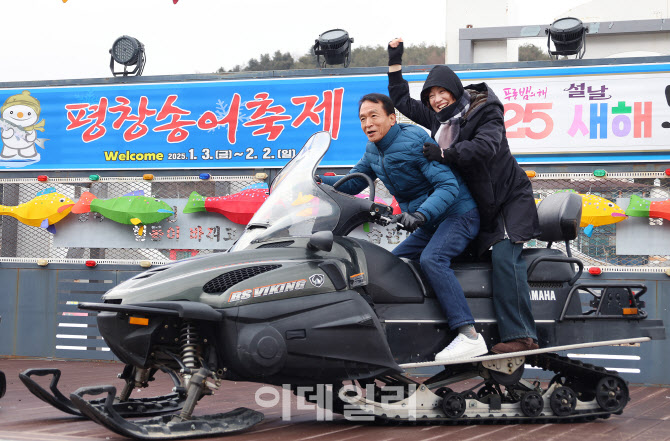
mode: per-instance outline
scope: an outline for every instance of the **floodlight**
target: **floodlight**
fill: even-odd
[[[354,39],[349,37],[349,35],[345,30],[339,29],[333,29],[320,34],[313,47],[314,53],[317,57],[317,63],[321,68],[327,65],[344,64],[345,69],[350,64],[350,49]],[[320,63],[320,56],[323,54],[324,60],[323,64]]]
[[[132,75],[141,76],[146,60],[144,49],[144,45],[136,39],[132,37],[125,35],[116,40],[109,52],[111,53],[110,64],[110,70],[114,76],[121,75],[125,76]],[[114,61],[124,66],[123,72],[114,72]],[[128,66],[135,66],[134,70],[128,72]]]
[[[560,56],[576,55],[580,60],[585,52],[585,41],[586,27],[579,19],[572,17],[566,17],[554,21],[552,24],[545,32],[548,36],[547,45],[550,57],[557,59]],[[550,40],[554,42],[555,49],[553,52],[550,47]]]

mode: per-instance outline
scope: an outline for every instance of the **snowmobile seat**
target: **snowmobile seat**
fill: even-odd
[[[362,247],[365,253],[368,267],[368,284],[366,289],[375,303],[423,303],[423,297],[434,297],[435,293],[421,270],[419,262],[407,259],[399,259],[390,252],[365,240],[352,238]],[[581,197],[574,193],[555,193],[544,199],[538,207],[538,215],[542,233],[538,240],[550,242],[572,240],[577,236],[581,213]],[[456,259],[452,264],[452,268],[464,291],[467,298],[490,298],[492,294],[491,278],[492,274],[490,254],[487,259],[478,261]],[[561,283],[570,281],[576,274],[570,262],[543,261],[538,263],[528,277],[530,283],[548,282]],[[538,258],[562,258],[566,255],[558,249],[544,248],[529,248],[524,250],[522,255],[528,269]]]
[[[537,239],[550,243],[557,241],[568,241],[577,237],[581,214],[582,203],[581,198],[577,193],[554,193],[544,199],[538,207],[538,217],[542,234]],[[492,294],[492,269],[489,253],[479,261],[475,261],[471,258],[457,259],[452,263],[452,268],[464,291],[466,298],[490,298]],[[575,271],[571,263],[552,260],[545,260],[537,263],[528,277],[529,283],[540,283],[544,282],[563,283],[571,281],[575,275]],[[527,248],[521,253],[528,269],[538,258],[553,259],[560,259],[566,256],[561,250],[549,248]],[[424,292],[427,297],[435,297],[434,292],[423,275],[418,262],[407,260],[408,264],[425,289]]]

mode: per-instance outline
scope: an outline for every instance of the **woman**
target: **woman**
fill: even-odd
[[[533,319],[525,263],[521,257],[524,242],[539,235],[539,225],[530,180],[511,154],[505,134],[503,105],[486,83],[472,84],[465,89],[457,75],[448,66],[435,66],[428,75],[421,93],[421,101],[410,98],[408,83],[402,78],[401,61],[403,50],[402,38],[389,42],[389,92],[396,108],[413,121],[427,128],[438,144],[425,143],[424,154],[428,159],[448,165],[461,173],[478,205],[481,220],[478,248],[481,255],[491,248],[493,300],[501,342],[492,348],[493,353],[506,353],[537,349],[537,336]]]

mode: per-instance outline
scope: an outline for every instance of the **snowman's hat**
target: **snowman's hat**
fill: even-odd
[[[0,114],[4,113],[5,110],[10,107],[16,105],[24,105],[30,107],[34,110],[39,118],[41,107],[40,103],[38,100],[31,96],[29,90],[24,90],[19,94],[13,95],[8,98],[0,109]]]

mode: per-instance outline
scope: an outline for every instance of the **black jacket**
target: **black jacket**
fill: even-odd
[[[486,83],[468,85],[464,90],[471,95],[471,105],[461,124],[459,137],[445,153],[445,162],[459,170],[478,206],[481,220],[478,248],[480,253],[485,252],[490,246],[507,237],[514,242],[527,241],[540,235],[539,224],[530,180],[510,152],[505,131],[503,105]],[[429,129],[433,138],[441,126],[434,111],[420,101],[410,98],[408,85],[400,72],[389,73],[389,94],[398,110],[413,121]],[[450,75],[443,70],[433,69],[424,84],[428,87],[440,84],[440,75]]]

